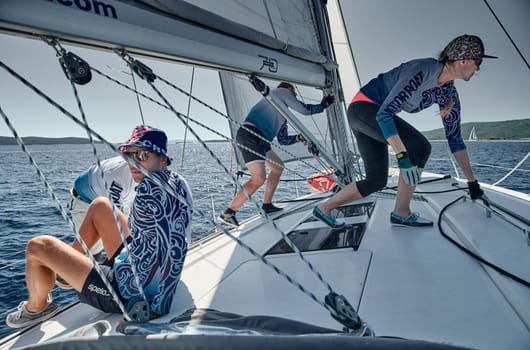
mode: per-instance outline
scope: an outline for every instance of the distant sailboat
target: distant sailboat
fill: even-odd
[[[477,141],[478,139],[476,133],[476,132],[474,125],[471,131],[469,136],[468,141]]]

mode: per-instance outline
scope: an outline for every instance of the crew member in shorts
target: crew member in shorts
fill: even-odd
[[[6,316],[6,325],[15,328],[28,326],[50,318],[60,310],[49,297],[58,273],[78,292],[80,300],[105,312],[121,313],[120,307],[103,281],[108,280],[124,306],[128,309],[128,303],[142,297],[133,272],[135,271],[143,289],[145,298],[149,304],[150,315],[154,317],[168,313],[179,281],[191,235],[192,197],[187,181],[180,174],[166,169],[171,161],[167,152],[167,137],[163,131],[143,125],[136,127],[128,141],[119,147],[121,152],[137,162],[150,173],[148,177],[133,165],[128,165],[133,178],[138,184],[135,198],[128,218],[118,209],[118,215],[129,249],[124,249],[120,233],[108,197],[99,197],[92,201],[79,231],[81,237],[89,248],[101,238],[107,255],[111,257],[108,265],[98,265],[103,273],[99,274],[92,262],[77,245],[71,246],[52,236],[38,236],[29,241],[26,252],[26,283],[30,298],[20,303],[18,309]]]
[[[266,181],[266,185],[262,208],[267,214],[283,210],[272,203],[272,198],[279,183],[283,168],[283,162],[271,149],[271,141],[276,137],[281,145],[288,145],[298,142],[307,142],[301,134],[295,135],[288,135],[287,122],[283,116],[263,97],[250,111],[236,135],[236,143],[243,146],[239,147],[251,177],[243,186],[250,195],[254,194]],[[305,115],[317,114],[322,112],[335,101],[335,97],[329,94],[323,98],[320,104],[305,104],[297,99],[294,85],[283,81],[277,88],[271,90],[269,94],[285,106]],[[239,226],[235,214],[248,199],[243,191],[238,191],[228,207],[219,215],[218,219],[231,226]],[[267,178],[265,166],[271,170]],[[244,147],[251,149],[254,153],[247,150]]]

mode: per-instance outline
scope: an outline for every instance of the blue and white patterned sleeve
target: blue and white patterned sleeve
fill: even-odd
[[[187,251],[188,241],[187,237],[191,231],[192,205],[192,198],[187,183],[176,173],[167,171],[152,173],[153,177],[169,185],[171,189],[185,199],[186,203],[181,202],[177,197],[169,193],[149,178],[145,178],[137,187],[137,193],[129,219],[129,232],[132,239],[129,245],[130,253],[133,260],[147,299],[151,305],[151,310],[160,315],[168,314],[179,281]],[[130,266],[123,253],[115,259],[114,269],[121,296],[127,299],[140,295]]]
[[[440,109],[441,110],[447,106],[449,95],[453,102],[452,108],[448,115],[441,118],[444,126],[447,141],[452,154],[467,148],[461,134],[461,107],[459,97],[456,88],[448,84],[447,84],[442,87],[442,94],[440,94],[437,101]]]

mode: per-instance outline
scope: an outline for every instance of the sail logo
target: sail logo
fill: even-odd
[[[412,95],[420,86],[422,84],[424,79],[424,74],[422,70],[411,79],[409,81],[400,92],[396,94],[395,98],[389,103],[384,110],[387,114],[392,115],[396,113],[400,108]]]
[[[73,6],[83,11],[88,12],[92,12],[98,15],[102,15],[106,17],[111,17],[117,20],[117,13],[115,8],[111,5],[105,3],[101,1],[93,0],[47,0],[53,2],[55,2],[64,6],[71,7]]]
[[[275,59],[274,58],[261,55],[257,55],[262,59],[262,64],[259,70],[263,70],[266,66],[268,70],[268,71],[274,73],[276,73],[278,70],[278,61]]]

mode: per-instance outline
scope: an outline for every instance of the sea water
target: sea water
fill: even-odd
[[[36,174],[35,170],[19,146],[0,146],[0,338],[14,331],[3,323],[7,312],[17,306],[20,301],[28,299],[25,284],[25,248],[28,240],[38,235],[47,234],[55,236],[66,242],[71,242],[73,234]],[[170,144],[169,151],[174,159],[170,168],[181,173],[188,181],[192,188],[195,206],[206,216],[194,215],[193,220],[193,241],[209,234],[214,227],[209,221],[228,205],[235,191],[231,177],[198,143]],[[34,145],[29,147],[31,153],[57,197],[60,205],[65,206],[70,197],[69,191],[76,177],[84,170],[96,162],[91,145]],[[511,169],[530,151],[530,142],[490,141],[475,141],[467,144],[476,177],[482,182],[495,183]],[[293,181],[308,177],[321,168],[315,163],[288,163],[282,179],[292,181],[281,182],[273,200],[285,200],[309,193],[309,187],[302,181]],[[425,170],[438,173],[454,175],[453,167],[448,158],[448,148],[446,142],[432,142],[433,150]],[[530,193],[530,158],[521,167],[522,171],[517,171],[499,185],[525,193]],[[207,144],[227,170],[237,169],[230,143],[220,142]],[[76,293],[55,288],[52,292],[55,302],[60,305],[66,305],[78,299]],[[239,221],[258,212],[254,203],[246,203],[238,214]],[[114,155],[107,145],[96,145],[99,158],[104,159]],[[254,195],[259,200],[263,199],[263,188]],[[242,181],[248,180],[248,175],[242,175]]]

